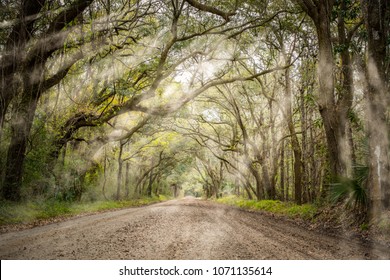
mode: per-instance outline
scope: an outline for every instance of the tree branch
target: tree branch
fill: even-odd
[[[79,61],[83,57],[81,52],[79,52],[72,58],[73,59],[69,62],[61,69],[55,74],[49,78],[47,79],[41,84],[40,89],[43,92],[58,84],[68,73],[72,66]]]
[[[202,11],[207,12],[220,16],[226,20],[227,21],[229,21],[231,16],[235,15],[237,13],[233,12],[224,12],[218,9],[211,6],[205,5],[196,1],[192,0],[186,0],[186,2],[195,8]]]

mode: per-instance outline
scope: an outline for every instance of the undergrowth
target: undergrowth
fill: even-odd
[[[118,209],[130,207],[135,207],[154,203],[167,200],[167,197],[161,195],[158,197],[149,197],[132,200],[110,201],[80,202],[71,202],[51,200],[45,201],[38,201],[22,203],[0,202],[0,226],[10,224],[27,223],[31,223],[36,221],[59,217],[73,216],[85,213],[90,213],[114,209]]]
[[[307,220],[312,220],[317,212],[317,206],[310,204],[298,205],[291,202],[284,202],[277,200],[263,200],[259,201],[255,200],[249,200],[241,198],[234,196],[228,196],[221,198],[217,199],[217,202],[229,205],[236,206],[246,209],[256,210],[260,210],[272,213],[285,215],[292,218],[301,218]]]

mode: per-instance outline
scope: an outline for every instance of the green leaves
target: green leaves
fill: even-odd
[[[335,54],[338,54],[343,52],[349,49],[349,46],[345,44],[337,44],[339,45],[334,45],[333,49]]]
[[[352,0],[336,0],[332,12],[332,20],[334,20],[338,18],[338,16],[340,16],[346,21],[353,21],[357,19],[360,15],[360,1]],[[345,9],[342,8],[344,5]]]
[[[354,167],[354,178],[339,178],[338,182],[331,184],[330,199],[332,203],[337,203],[343,200],[347,208],[351,208],[357,210],[364,211],[368,209],[369,200],[368,199],[368,195],[366,187],[366,183],[368,176],[369,168],[366,166],[358,165]]]

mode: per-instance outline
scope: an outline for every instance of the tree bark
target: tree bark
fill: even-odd
[[[386,48],[389,36],[389,5],[388,1],[361,1],[362,8],[365,19],[365,24],[368,35],[367,66],[367,77],[368,89],[367,94],[369,106],[368,122],[369,148],[370,155],[369,166],[369,176],[368,185],[370,193],[371,209],[371,214],[372,218],[376,219],[380,216],[383,209],[390,209],[390,190],[389,127],[387,123],[387,116],[389,105],[389,87],[386,83],[386,68],[385,63],[386,59]]]
[[[353,80],[353,72],[350,54],[350,42],[354,32],[348,34],[345,24],[345,15],[347,12],[346,0],[341,0],[338,17],[338,32],[339,44],[341,48],[340,54],[341,62],[341,89],[339,92],[339,107],[340,137],[340,141],[342,146],[340,150],[340,154],[345,170],[343,175],[349,177],[353,177],[352,166],[355,164],[354,159],[354,147],[350,140],[352,139],[352,132],[350,128],[350,122],[348,116],[352,108],[354,87]],[[356,26],[360,26],[359,22]]]
[[[117,183],[117,187],[116,200],[119,200],[120,198],[120,194],[122,186],[122,174],[123,162],[122,157],[124,142],[123,144],[120,140],[119,146],[118,163]]]
[[[281,153],[280,160],[280,192],[281,190],[280,197],[280,198],[283,202],[285,199],[285,145],[283,141],[281,145],[282,145],[280,153]]]
[[[154,180],[153,177],[154,179],[154,170],[153,168],[149,174],[149,177],[147,191],[147,196],[150,197],[152,196],[152,188]]]
[[[319,4],[319,16],[315,21],[317,31],[319,48],[319,63],[318,67],[319,85],[319,94],[318,101],[320,113],[322,117],[326,134],[330,166],[332,175],[337,176],[343,174],[345,169],[340,158],[340,124],[339,124],[337,108],[334,95],[334,59],[331,41],[330,22],[330,13],[327,4]],[[321,1],[321,3],[326,2],[330,2],[328,1]]]
[[[25,47],[27,43],[31,38],[33,34],[33,26],[36,19],[35,15],[39,13],[45,4],[46,0],[25,0],[21,5],[17,23],[14,26],[7,40],[4,52],[0,59],[0,73],[1,77],[0,82],[0,140],[1,138],[1,134],[4,118],[10,103],[11,103],[12,99],[16,97],[18,92],[18,82],[16,78],[16,74],[21,66],[22,58],[25,57]]]
[[[3,198],[12,201],[19,201],[21,198],[21,191],[23,168],[28,137],[33,123],[33,119],[37,105],[39,94],[38,88],[29,89],[31,93],[23,95],[23,99],[17,108],[17,118],[13,118],[11,125],[11,141],[8,149],[5,174],[2,191],[3,191]]]
[[[104,149],[104,155],[103,172],[103,176],[102,191],[103,197],[107,200],[105,189],[107,180],[107,155],[106,146]]]
[[[126,198],[129,198],[130,190],[130,163],[128,162],[126,162],[125,180],[125,194]]]
[[[287,201],[289,201],[290,183],[290,180],[292,176],[291,177],[290,166],[290,162],[291,154],[290,150],[287,150],[287,152],[288,152],[286,156],[287,160],[286,165],[286,182],[285,199]]]
[[[261,176],[258,169],[254,166],[253,167],[253,163],[250,163],[250,167],[249,165],[248,168],[253,176],[254,176],[256,184],[256,196],[257,200],[260,200],[264,198],[264,188],[262,183]]]
[[[319,93],[317,99],[319,109],[323,122],[326,136],[331,175],[335,177],[345,175],[346,171],[345,163],[342,158],[343,151],[342,138],[342,127],[340,124],[340,112],[338,107],[342,104],[337,104],[334,92],[335,77],[334,76],[334,61],[332,45],[332,39],[330,25],[332,8],[334,4],[335,0],[313,1],[295,0],[312,19],[315,25],[317,34],[319,50],[318,70],[319,84]]]
[[[302,174],[303,166],[302,157],[302,153],[300,145],[295,128],[293,120],[292,105],[292,92],[290,78],[290,70],[286,68],[285,73],[285,95],[287,102],[285,112],[285,116],[287,120],[288,128],[291,135],[291,143],[293,151],[294,157],[294,185],[295,201],[298,205],[302,204]]]

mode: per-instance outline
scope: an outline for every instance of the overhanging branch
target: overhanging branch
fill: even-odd
[[[225,12],[211,6],[205,5],[196,1],[192,0],[186,0],[187,3],[193,7],[199,10],[210,13],[220,16],[226,20],[227,22],[231,16],[235,15],[235,12]]]

